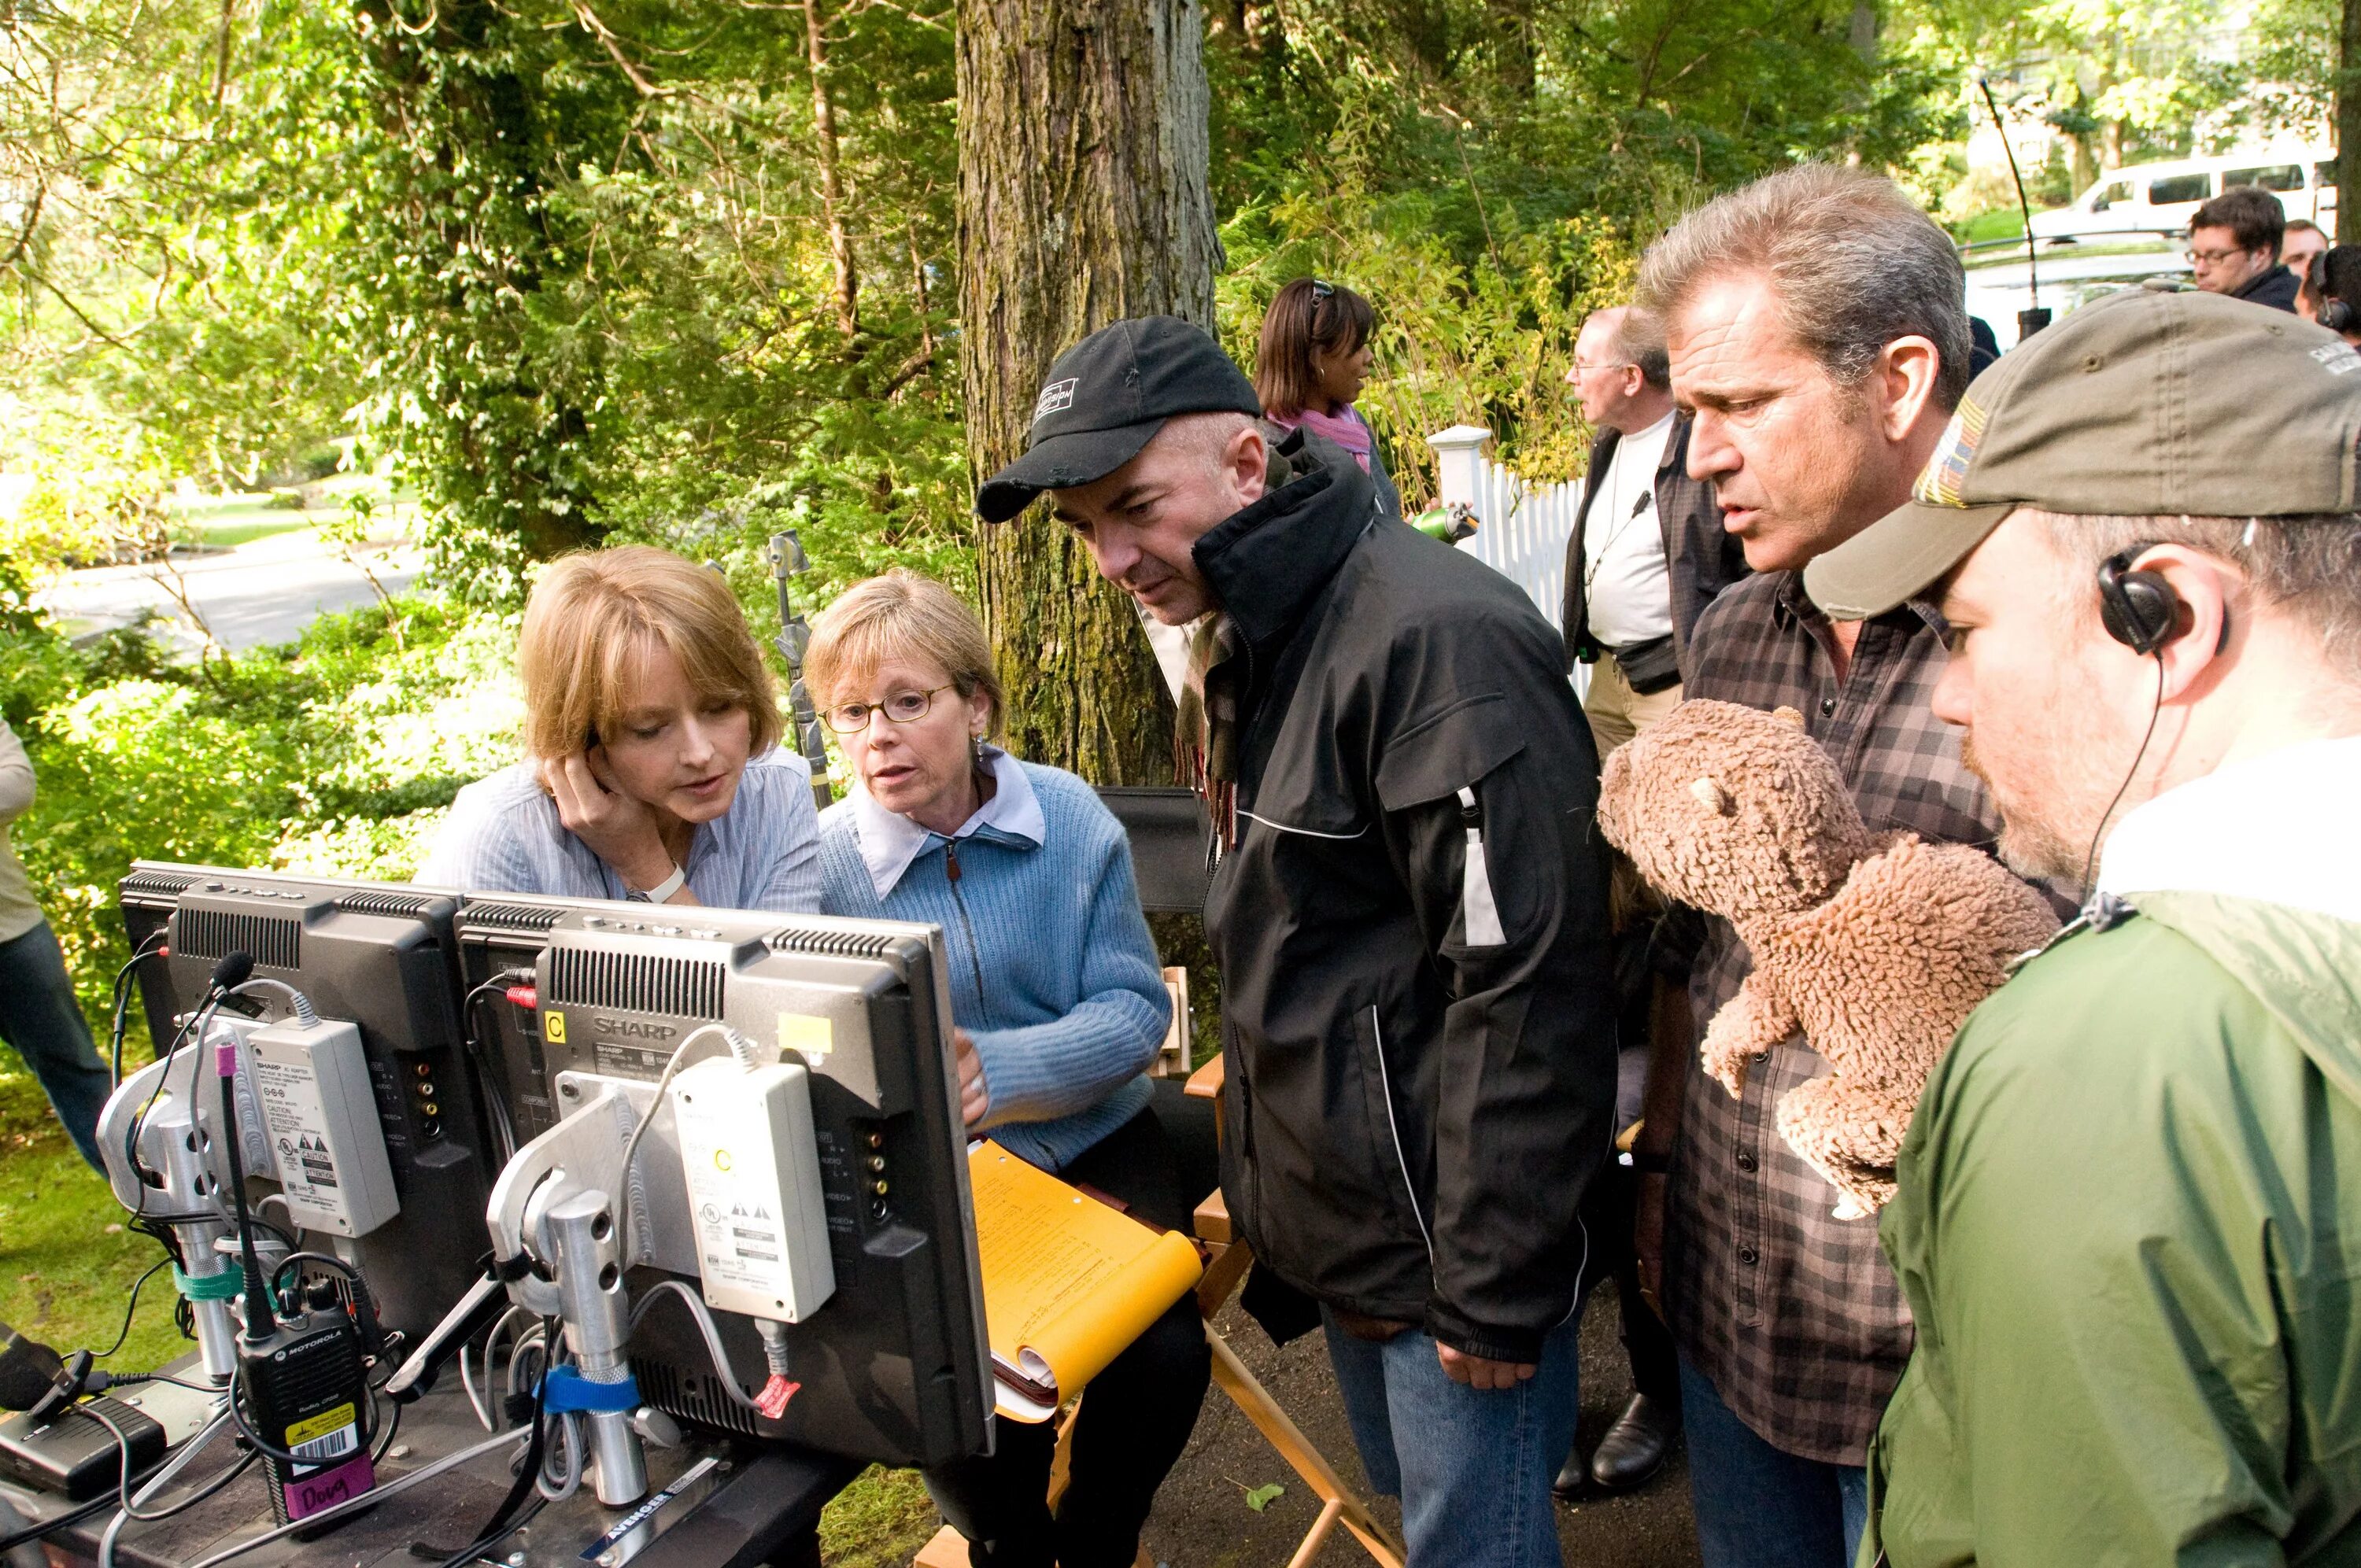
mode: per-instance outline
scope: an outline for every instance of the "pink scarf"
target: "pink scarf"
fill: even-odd
[[[1365,473],[1370,472],[1373,438],[1370,429],[1352,407],[1347,404],[1341,413],[1331,414],[1306,408],[1291,417],[1270,416],[1270,422],[1290,430],[1301,426],[1334,443],[1352,455]]]

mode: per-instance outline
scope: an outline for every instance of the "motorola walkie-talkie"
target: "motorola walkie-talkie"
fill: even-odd
[[[269,1286],[260,1267],[246,1199],[234,1088],[238,1047],[233,1038],[217,1047],[225,1151],[245,1275],[234,1398],[240,1400],[269,1476],[269,1496],[274,1517],[281,1525],[297,1521],[373,1489],[376,1478],[368,1443],[367,1370],[359,1326],[339,1307],[294,1311],[282,1321],[273,1310]],[[225,959],[214,977],[216,992],[226,992],[236,981],[223,982],[235,959],[252,960],[241,952]]]

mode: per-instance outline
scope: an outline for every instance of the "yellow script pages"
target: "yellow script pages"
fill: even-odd
[[[970,1149],[970,1171],[998,1414],[1035,1423],[1051,1417],[1063,1398],[1084,1386],[1198,1281],[1202,1269],[1193,1245],[1179,1233],[1156,1231],[984,1140]]]

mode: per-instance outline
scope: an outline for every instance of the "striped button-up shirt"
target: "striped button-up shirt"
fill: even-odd
[[[1738,1100],[1690,1062],[1666,1215],[1666,1306],[1680,1349],[1743,1421],[1780,1449],[1811,1460],[1858,1466],[1912,1348],[1912,1323],[1872,1220],[1833,1219],[1834,1190],[1777,1135],[1774,1107],[1786,1091],[1826,1069],[1799,1036],[1758,1061]],[[1696,624],[1686,696],[1802,712],[1809,732],[1833,758],[1871,830],[1908,829],[1929,840],[1993,846],[2000,818],[1982,784],[1962,765],[1959,730],[1934,717],[1929,699],[1945,663],[1943,620],[1930,606],[1916,601],[1863,623],[1843,680],[1836,675],[1828,621],[1805,596],[1799,572],[1774,572],[1744,579],[1722,594]],[[1698,1031],[1738,990],[1752,963],[1729,923],[1713,918],[1692,971],[1691,997]]]
[[[518,763],[461,789],[417,879],[423,883],[474,892],[522,892],[580,898],[623,899],[630,890],[618,873],[562,824],[554,800],[541,785],[532,762]],[[705,907],[812,914],[820,907],[818,820],[806,762],[782,746],[748,761],[729,810],[695,828],[685,870],[688,886]]]

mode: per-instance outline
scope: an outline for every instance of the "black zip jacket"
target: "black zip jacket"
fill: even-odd
[[[1371,480],[1346,458],[1312,447],[1312,470],[1224,521],[1196,544],[1194,560],[1248,641],[1240,714],[1238,843],[1217,866],[1207,904],[1208,934],[1223,972],[1228,1101],[1223,1184],[1231,1214],[1264,1266],[1323,1302],[1372,1317],[1419,1324],[1443,1343],[1487,1358],[1529,1363],[1573,1306],[1585,1243],[1576,1209],[1609,1143],[1615,1064],[1603,842],[1593,828],[1598,762],[1563,672],[1558,637],[1517,587],[1484,565],[1373,510]],[[1471,832],[1482,840],[1480,875],[1467,876]]]

